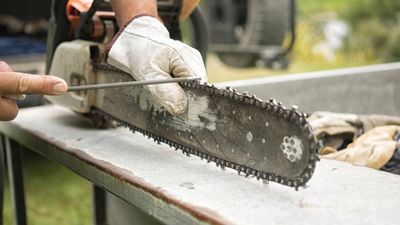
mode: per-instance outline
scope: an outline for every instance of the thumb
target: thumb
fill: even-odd
[[[56,95],[60,95],[66,93],[68,87],[66,83],[63,79],[54,76],[46,75],[36,75],[14,72],[0,72],[0,94],[4,95],[23,94],[33,94]]]

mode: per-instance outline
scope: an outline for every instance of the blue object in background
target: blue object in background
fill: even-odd
[[[25,37],[0,37],[0,56],[7,56],[22,55],[26,54],[43,53],[46,51],[46,43],[43,41],[37,39]]]

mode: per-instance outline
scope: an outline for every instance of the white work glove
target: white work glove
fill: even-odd
[[[158,19],[148,16],[143,16],[133,20],[114,37],[115,41],[112,45],[108,54],[107,63],[120,69],[132,75],[135,80],[171,79],[171,77],[189,77],[193,76],[201,78],[203,82],[207,81],[207,77],[203,61],[199,52],[195,49],[181,42],[170,39],[168,30],[165,27]],[[174,115],[178,115],[182,114],[186,111],[188,103],[187,98],[182,88],[176,83],[163,84],[146,86],[147,88],[161,105],[168,111]]]

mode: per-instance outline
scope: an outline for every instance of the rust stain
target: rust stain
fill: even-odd
[[[46,134],[28,129],[17,124],[12,124],[22,130],[27,132],[49,144],[54,146],[62,152],[67,153],[100,170],[114,177],[120,181],[125,182],[152,195],[157,198],[162,200],[169,204],[177,206],[199,220],[203,222],[215,225],[229,225],[234,224],[223,217],[213,210],[203,207],[195,206],[174,198],[168,194],[168,192],[159,187],[153,186],[140,177],[133,175],[131,171],[118,167],[106,161],[96,159],[82,150],[68,147],[65,143],[55,140],[47,136]]]

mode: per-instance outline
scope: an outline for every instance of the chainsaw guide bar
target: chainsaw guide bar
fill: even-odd
[[[197,81],[180,83],[188,97],[189,103],[187,112],[180,116],[173,116],[167,112],[160,106],[154,102],[151,95],[142,87],[124,90],[110,90],[105,94],[110,101],[104,100],[104,106],[96,110],[108,118],[118,122],[134,132],[139,132],[159,143],[162,142],[182,151],[186,156],[195,155],[222,168],[228,167],[237,170],[239,174],[251,175],[266,181],[272,181],[296,188],[305,184],[312,176],[318,158],[317,153],[319,146],[304,115],[298,111],[297,107],[287,108],[275,100],[264,101],[248,94],[241,94],[231,88],[219,89],[213,85],[203,84]],[[105,70],[123,73],[106,64],[97,64],[95,70]]]

